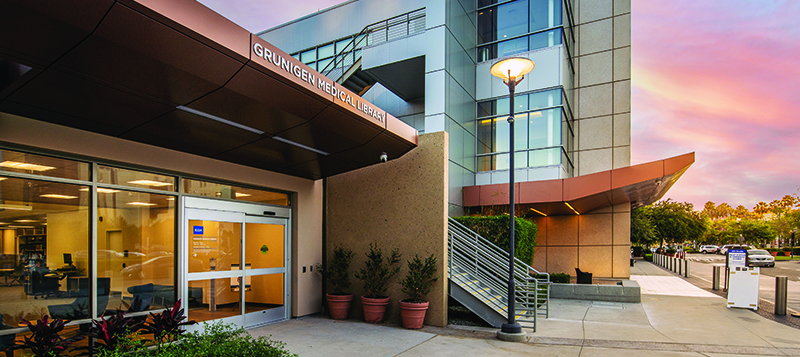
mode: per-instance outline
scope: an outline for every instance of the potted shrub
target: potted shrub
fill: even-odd
[[[355,253],[351,250],[340,247],[336,247],[330,260],[327,267],[317,266],[317,272],[323,275],[330,284],[334,292],[326,294],[326,298],[331,318],[336,319],[345,319],[348,317],[353,298],[353,294],[346,291],[350,286],[350,264]]]
[[[363,283],[366,295],[361,296],[365,321],[369,323],[381,323],[384,317],[389,298],[386,294],[388,282],[400,269],[399,263],[401,255],[396,248],[392,250],[390,256],[384,257],[382,251],[375,243],[371,243],[369,252],[365,253],[367,257],[365,267],[358,270],[355,274],[356,278],[360,279]]]
[[[789,257],[787,256],[791,256],[792,248],[788,247],[785,247],[781,250],[783,251],[783,255]]]
[[[400,281],[401,286],[404,293],[408,294],[409,298],[398,301],[401,312],[401,318],[403,327],[411,329],[418,329],[422,327],[429,302],[423,299],[430,292],[432,284],[438,280],[438,277],[433,277],[437,269],[436,265],[437,261],[436,257],[432,254],[423,261],[415,253],[415,257],[407,262],[408,270],[405,278]]]

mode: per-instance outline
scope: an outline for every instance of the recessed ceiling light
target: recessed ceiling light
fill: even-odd
[[[0,222],[0,226],[1,225],[11,224],[9,222]]]
[[[176,199],[173,197],[169,197],[165,200],[169,201],[173,201]]]
[[[155,203],[137,202],[131,202],[126,204],[129,204],[127,205],[142,206],[153,206],[157,205]]]
[[[33,226],[8,226],[8,228],[36,228]]]
[[[97,190],[98,193],[114,193],[121,192],[118,190],[110,189],[98,187]],[[83,188],[79,191],[88,192],[89,190],[89,188]]]
[[[26,163],[11,161],[4,161],[0,162],[0,166],[5,167],[17,169],[37,171],[43,171],[52,170],[56,167]]]
[[[32,210],[32,206],[24,205],[4,204],[0,204],[0,209],[17,210],[21,210],[28,211]]]
[[[0,177],[0,181],[6,180],[6,178],[2,177]]]
[[[39,197],[48,198],[67,199],[75,199],[79,197],[75,196],[67,195],[55,194],[44,194],[39,196]]]
[[[243,193],[237,193],[239,192],[235,193],[235,196],[238,197],[245,197],[252,196],[251,194]]]
[[[16,220],[13,222],[23,223],[27,223],[38,222],[37,220],[21,219],[22,220]]]
[[[174,184],[170,183],[151,180],[133,180],[135,181],[130,181],[127,183],[133,184],[149,186],[157,187],[170,186]]]

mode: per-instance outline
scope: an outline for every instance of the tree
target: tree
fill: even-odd
[[[668,199],[651,205],[651,218],[656,230],[658,238],[663,243],[672,243],[683,242],[687,240],[698,240],[702,238],[706,228],[706,222],[699,213],[693,210],[693,205],[689,203],[680,203]]]
[[[651,219],[651,208],[648,206],[642,206],[631,211],[631,228],[630,239],[633,244],[641,246],[651,246],[659,242],[655,227]]]

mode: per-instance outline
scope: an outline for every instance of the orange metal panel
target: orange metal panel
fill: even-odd
[[[611,171],[605,171],[571,178],[564,180],[564,186],[563,201],[571,201],[583,197],[599,193],[605,191],[610,190],[611,186]]]
[[[653,179],[664,176],[663,167],[663,160],[651,162],[612,170],[612,188],[618,188]]]
[[[465,207],[473,207],[480,206],[480,196],[481,186],[467,186],[463,187],[462,196],[462,202]]]
[[[523,182],[519,184],[518,196],[520,204],[537,203],[559,201],[563,200],[563,179],[557,179],[554,180]]]
[[[682,170],[684,170],[695,162],[695,153],[689,153],[664,160],[664,169],[665,175],[668,175],[676,173]]]

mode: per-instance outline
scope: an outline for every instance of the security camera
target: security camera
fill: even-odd
[[[386,162],[388,160],[388,156],[386,152],[382,152],[379,158],[380,160],[380,162]]]

